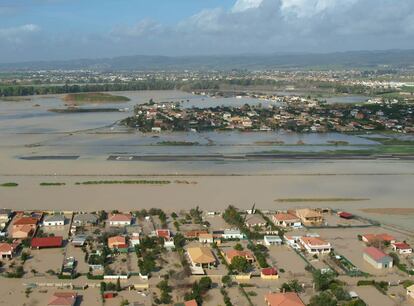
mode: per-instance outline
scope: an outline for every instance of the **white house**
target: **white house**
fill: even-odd
[[[392,268],[393,266],[393,261],[392,257],[388,255],[379,249],[378,249],[374,247],[369,247],[365,249],[364,250],[363,255],[363,259],[377,269]]]
[[[116,227],[123,226],[127,226],[132,224],[132,216],[129,214],[111,214],[108,219],[109,225],[112,226]]]
[[[302,226],[302,224],[300,220],[296,215],[289,213],[280,213],[273,215],[272,219],[275,224],[276,225],[284,227],[301,228]]]
[[[199,242],[202,243],[213,243],[214,241],[213,235],[210,233],[200,233],[199,236]]]
[[[266,246],[275,245],[281,245],[283,241],[282,240],[279,236],[264,236],[264,243]]]
[[[316,237],[301,237],[299,241],[300,241],[301,244],[309,254],[326,254],[331,252],[332,248],[330,243],[323,240],[323,239]]]
[[[393,251],[396,252],[397,252],[402,255],[405,254],[411,254],[413,250],[411,247],[411,246],[404,242],[396,242],[392,244]]]
[[[48,227],[60,226],[64,226],[65,224],[65,216],[61,214],[54,214],[52,215],[48,215],[44,218],[43,225],[43,226]]]
[[[140,234],[135,232],[133,233],[132,234],[130,238],[130,243],[132,247],[136,247],[135,246],[140,244]]]
[[[246,237],[246,235],[242,233],[241,232],[239,229],[225,229],[222,235],[223,240],[224,239],[245,239]]]

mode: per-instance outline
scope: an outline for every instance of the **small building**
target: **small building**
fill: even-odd
[[[156,232],[156,236],[160,238],[163,238],[168,240],[172,237],[171,233],[169,229],[157,229]]]
[[[12,259],[16,253],[20,245],[20,241],[18,240],[16,240],[12,242],[14,243],[0,243],[0,258],[3,259]]]
[[[195,239],[199,238],[199,235],[202,234],[206,234],[209,232],[205,230],[190,230],[192,231],[188,231],[184,232],[184,237],[187,239]]]
[[[168,239],[164,239],[164,248],[168,249],[170,250],[175,248],[175,246],[174,239],[172,238]]]
[[[43,226],[47,227],[60,226],[64,226],[65,224],[65,216],[62,214],[52,214],[54,215],[49,215],[45,217],[43,222]]]
[[[374,247],[369,247],[365,249],[364,248],[363,256],[364,260],[371,264],[374,268],[378,269],[391,268],[393,267],[393,261],[392,257],[388,255],[379,249]]]
[[[50,299],[48,305],[51,306],[74,306],[76,303],[77,297],[77,293],[73,292],[55,292],[51,298]]]
[[[76,214],[73,219],[73,225],[78,226],[87,226],[96,225],[98,222],[98,216],[95,214],[90,213],[86,213],[84,214]]]
[[[246,219],[245,225],[250,228],[257,227],[265,227],[267,223],[266,222],[260,214],[250,214],[252,215],[248,215],[248,216]]]
[[[278,213],[272,216],[272,218],[275,225],[284,227],[301,228],[302,224],[299,218],[295,215],[291,213]]]
[[[279,236],[271,235],[267,235],[265,236],[264,237],[264,243],[266,246],[275,245],[282,245],[283,241]]]
[[[110,214],[108,218],[109,225],[113,227],[115,227],[128,226],[132,224],[132,216],[129,214],[121,214],[117,213],[115,214]]]
[[[0,229],[1,229],[5,228],[7,224],[10,220],[12,213],[10,209],[0,209]]]
[[[85,245],[86,244],[87,236],[87,235],[77,235],[73,237],[71,241],[72,245],[76,247],[81,247]]]
[[[296,210],[296,214],[300,219],[302,223],[306,226],[313,225],[318,225],[322,224],[324,219],[323,218],[322,213],[313,209],[305,208],[303,209],[298,209]]]
[[[261,278],[267,280],[274,280],[279,278],[278,272],[276,268],[270,267],[268,268],[263,268],[261,271]]]
[[[222,235],[222,239],[238,239],[243,240],[241,239],[246,239],[246,235],[242,233],[241,232],[239,229],[225,229]]]
[[[371,244],[377,241],[384,243],[388,243],[391,244],[396,242],[396,238],[393,236],[386,233],[381,233],[383,234],[366,234],[362,235],[362,241],[363,241],[368,244]]]
[[[208,233],[204,233],[199,235],[199,242],[202,243],[212,243],[214,242],[213,235],[213,234]]]
[[[216,265],[217,262],[216,258],[209,247],[191,247],[187,249],[187,253],[190,260],[192,266],[204,268],[209,268]]]
[[[354,215],[350,213],[346,212],[340,212],[339,211],[338,216],[341,218],[349,220],[349,219],[353,219],[354,217]]]
[[[255,260],[254,255],[249,251],[241,251],[232,249],[224,252],[224,256],[226,260],[229,264],[231,264],[234,258],[237,257],[241,257],[245,258],[248,262],[253,263]]]
[[[301,244],[309,254],[326,254],[331,252],[332,248],[330,243],[318,237],[302,237],[298,240]]]
[[[62,247],[63,241],[63,237],[59,236],[54,236],[56,237],[36,237],[31,240],[31,247],[32,249],[51,248],[58,248]]]
[[[413,301],[414,299],[414,285],[412,285],[406,288],[407,292],[407,296],[411,298]]]
[[[121,250],[122,249],[127,249],[128,247],[126,240],[127,239],[123,236],[116,236],[112,237],[109,237],[108,240],[108,247],[111,249]]]
[[[29,238],[33,235],[37,228],[38,220],[37,218],[27,217],[20,217],[13,223],[12,232],[12,238],[23,239]]]
[[[300,298],[297,293],[293,292],[288,292],[284,293],[269,293],[265,295],[265,301],[268,306],[305,306],[305,305]]]
[[[394,252],[398,252],[400,255],[407,254],[411,254],[413,250],[411,246],[404,242],[396,242],[392,244],[392,247]]]
[[[135,246],[140,244],[140,233],[135,232],[133,233],[132,234],[130,238],[130,244],[132,247],[136,247]]]

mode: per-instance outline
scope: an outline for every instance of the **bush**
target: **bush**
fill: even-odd
[[[17,187],[18,185],[18,183],[10,182],[6,182],[8,183],[4,183],[0,185],[2,187]]]

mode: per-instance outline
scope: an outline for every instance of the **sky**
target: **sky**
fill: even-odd
[[[414,49],[414,0],[0,0],[0,63],[42,60],[63,60],[67,59],[112,57],[137,54],[178,56],[186,55],[256,54],[267,53],[318,53],[360,50]]]

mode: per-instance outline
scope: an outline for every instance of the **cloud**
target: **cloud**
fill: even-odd
[[[237,0],[232,9],[233,12],[241,12],[249,9],[258,8],[261,4],[264,1],[262,0]]]
[[[35,24],[24,24],[24,25],[13,27],[4,28],[0,28],[0,38],[1,38],[10,42],[19,43],[21,43],[26,36],[28,35],[39,32],[41,30],[39,26]]]

